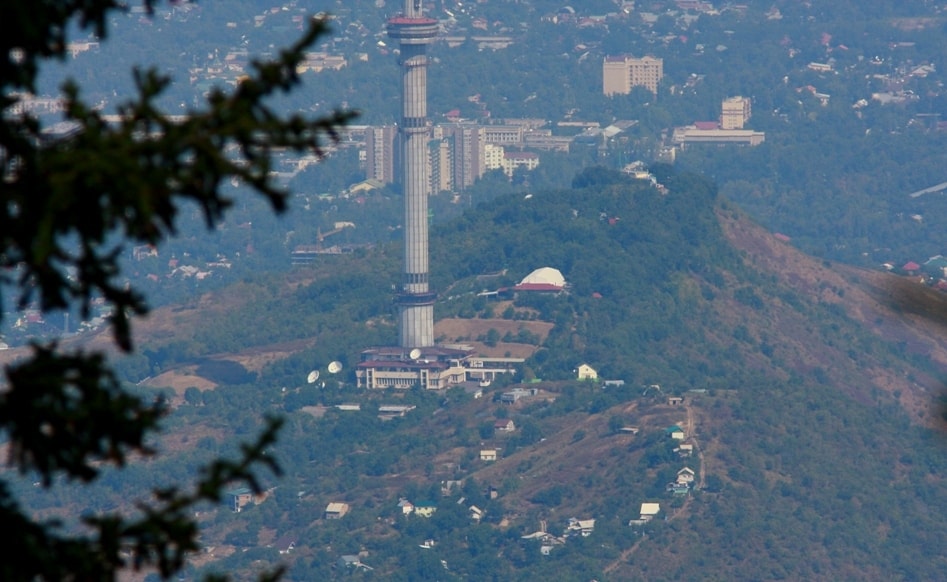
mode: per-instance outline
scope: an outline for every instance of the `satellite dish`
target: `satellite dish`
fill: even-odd
[[[332,361],[328,366],[328,373],[335,374],[342,370],[342,366],[341,362],[337,361]]]
[[[311,384],[318,380],[319,376],[319,371],[315,370],[313,370],[308,374],[307,379],[307,383]]]
[[[419,348],[415,348],[410,351],[409,356],[411,360],[416,360],[420,357],[422,353],[420,349]]]

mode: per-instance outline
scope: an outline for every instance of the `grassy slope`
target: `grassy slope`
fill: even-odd
[[[306,485],[314,508],[327,498],[342,497],[353,504],[353,520],[333,538],[368,547],[380,572],[399,573],[419,567],[404,554],[426,530],[375,523],[399,496],[447,478],[468,477],[502,488],[489,524],[438,531],[442,552],[460,575],[476,576],[483,564],[469,557],[477,549],[501,556],[491,567],[518,580],[548,573],[559,579],[681,579],[887,579],[936,577],[946,564],[932,552],[947,535],[940,516],[947,507],[947,491],[941,478],[947,468],[939,434],[928,431],[941,420],[933,404],[940,390],[938,366],[947,363],[941,330],[892,308],[887,278],[811,260],[724,207],[710,204],[691,215],[671,198],[688,192],[672,190],[668,197],[620,187],[552,195],[524,216],[511,199],[441,232],[435,267],[460,279],[507,268],[516,273],[548,264],[561,267],[573,285],[568,314],[548,335],[546,355],[531,364],[551,379],[579,361],[589,361],[612,377],[628,377],[628,390],[617,397],[563,380],[541,385],[555,402],[543,400],[503,410],[488,400],[450,402],[435,415],[433,399],[403,423],[379,425],[369,412],[355,422],[332,412],[318,421],[296,412],[284,433],[284,450],[319,440],[318,466],[290,464],[286,489]],[[387,337],[383,256],[353,259],[343,282],[321,272],[310,280],[268,284],[203,298],[189,317],[176,319],[171,337],[167,325],[140,327],[140,344],[146,349],[172,338],[196,338],[204,344],[281,351],[291,339],[315,345],[264,369],[259,412],[280,402],[268,389],[318,361],[341,358],[351,365],[360,340]],[[595,536],[568,544],[541,561],[534,543],[517,539],[545,520],[558,532],[570,516],[597,518]],[[693,466],[712,487],[673,507],[662,487],[684,463]],[[671,520],[650,526],[643,538],[624,525],[645,500],[662,500]],[[680,423],[699,446],[702,458],[680,460],[670,453],[662,428]],[[667,407],[661,398],[641,398],[637,385],[653,381],[679,393],[691,388],[711,388],[707,394],[688,396],[685,408]],[[298,563],[308,563],[328,542],[326,528],[297,526],[301,541]],[[479,439],[478,426],[506,412],[522,426],[514,435]],[[289,500],[267,510],[271,524],[283,528],[297,511]],[[224,431],[224,419],[190,415],[186,426],[198,436],[202,426]],[[613,416],[643,429],[638,437],[612,435],[608,425]],[[486,467],[474,458],[485,445],[503,448],[502,460]],[[227,520],[208,531],[208,539],[219,544],[232,524]],[[365,467],[360,461],[372,453],[384,454],[384,464]],[[608,227],[598,210],[622,219]],[[197,442],[172,438],[175,450]],[[215,329],[230,330],[223,339],[207,333]],[[526,429],[546,440],[524,439]],[[350,331],[352,314],[362,324]],[[368,303],[354,296],[367,289]]]

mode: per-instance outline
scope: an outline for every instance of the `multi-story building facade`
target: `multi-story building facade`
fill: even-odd
[[[504,147],[489,143],[484,146],[484,163],[486,170],[492,170],[501,169],[503,166],[503,161],[505,152]]]
[[[429,142],[430,163],[431,171],[431,192],[436,193],[444,191],[451,191],[453,188],[453,170],[452,151],[450,140],[443,138],[435,138]]]
[[[521,168],[525,168],[528,172],[539,166],[539,156],[531,152],[506,152],[503,157],[502,166],[504,172],[507,176],[512,177],[516,169]]]
[[[398,143],[398,128],[394,126],[381,126],[379,127],[368,127],[365,132],[366,174],[366,179],[374,179],[386,184],[398,181],[395,170],[398,166]]]
[[[502,146],[520,146],[523,144],[525,128],[519,125],[487,125],[483,127],[483,139],[486,144],[492,144]]]
[[[658,85],[663,77],[663,60],[659,58],[648,56],[636,58],[625,55],[606,56],[603,62],[603,92],[605,96],[622,95],[630,93],[633,87],[642,86],[657,95]]]
[[[740,96],[736,96],[725,99],[722,103],[721,122],[721,129],[727,130],[736,129],[743,129],[745,124],[749,120],[751,113],[751,99]]]
[[[444,126],[445,136],[450,139],[453,151],[452,157],[453,167],[453,189],[457,191],[464,190],[482,176],[485,170],[484,159],[484,127],[474,124],[453,124]]]

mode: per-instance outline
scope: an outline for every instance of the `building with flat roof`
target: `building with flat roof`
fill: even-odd
[[[663,77],[663,59],[649,56],[638,58],[625,55],[605,56],[603,63],[603,92],[605,96],[622,95],[629,94],[634,86],[642,86],[657,95],[658,85]]]
[[[751,99],[740,96],[736,96],[725,99],[722,103],[720,125],[723,130],[743,129],[745,124],[749,119],[751,115]]]
[[[362,360],[356,367],[357,387],[369,389],[409,389],[416,386],[426,390],[440,390],[469,381],[492,382],[498,375],[515,373],[515,366],[524,362],[523,358],[504,358],[477,356],[469,345],[452,345],[415,349],[409,351],[399,347],[377,347],[364,350],[361,355]]]
[[[438,347],[431,347],[408,350],[396,346],[371,348],[362,352],[362,360],[356,367],[357,388],[382,389],[388,388],[407,389],[418,386],[426,390],[440,390],[466,381],[467,362],[473,354],[473,350]]]
[[[672,137],[674,143],[684,146],[691,144],[707,143],[712,144],[733,144],[755,146],[759,145],[765,141],[765,133],[746,129],[704,129],[694,125],[675,128]]]
[[[532,152],[506,152],[503,154],[501,166],[505,174],[510,178],[519,167],[531,171],[538,167],[540,161],[538,155]]]
[[[384,184],[392,183],[397,181],[395,170],[400,160],[397,159],[398,127],[391,125],[385,126],[367,127],[365,134],[365,148],[366,178],[376,180]]]
[[[445,124],[441,127],[451,146],[451,152],[453,187],[454,191],[462,191],[473,185],[476,180],[482,177],[485,171],[485,155],[484,126],[470,123]]]

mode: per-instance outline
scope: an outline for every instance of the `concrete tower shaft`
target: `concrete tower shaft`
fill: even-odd
[[[426,97],[427,47],[436,37],[439,29],[437,20],[423,17],[420,0],[405,0],[403,14],[388,21],[387,28],[389,37],[399,42],[402,74],[402,117],[400,127],[403,155],[402,179],[405,203],[404,232],[405,239],[403,279],[398,297],[399,311],[399,345],[404,348],[421,348],[433,346],[433,304],[436,296],[429,287],[428,210],[427,188],[430,180],[427,156],[427,146],[430,130],[428,126]]]

